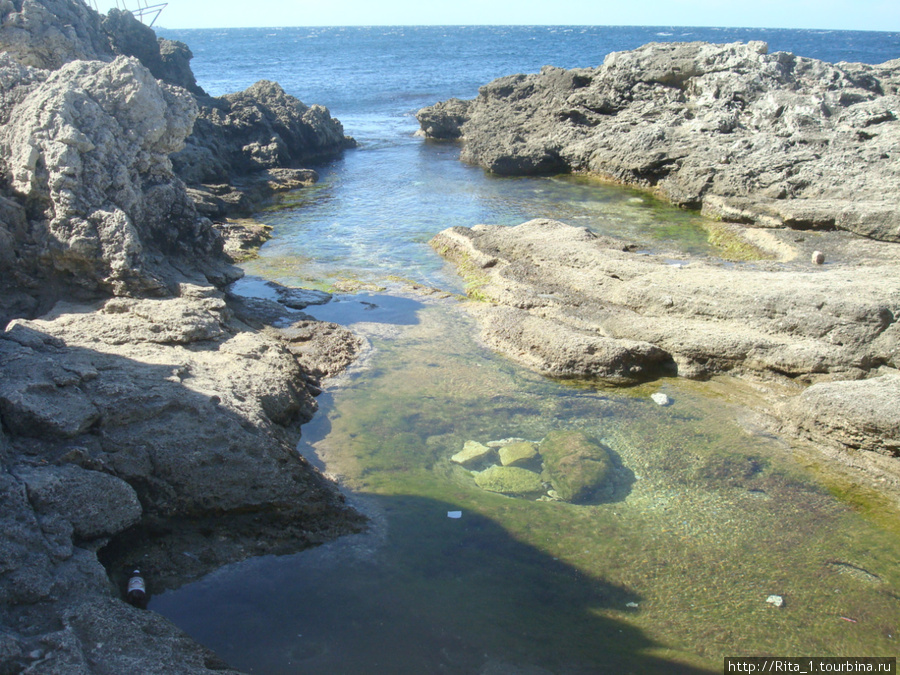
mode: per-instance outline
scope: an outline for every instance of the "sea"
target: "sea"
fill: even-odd
[[[900,530],[871,517],[877,497],[846,498],[846,479],[809,457],[799,461],[789,442],[756,428],[748,403],[760,394],[736,382],[695,383],[672,379],[625,390],[545,379],[486,349],[458,300],[464,284],[426,242],[445,227],[483,223],[514,225],[534,217],[555,218],[635,242],[646,251],[717,258],[697,214],[668,207],[639,192],[572,176],[499,178],[460,162],[458,145],[428,142],[417,135],[416,111],[450,97],[471,98],[491,79],[550,66],[599,67],[607,54],[654,42],[763,40],[774,50],[832,62],[882,63],[900,57],[900,33],[732,28],[565,26],[406,26],[158,30],[158,34],[190,45],[197,82],[212,96],[239,91],[262,79],[273,80],[307,105],[324,105],[360,146],[316,167],[319,183],[286,195],[255,218],[273,226],[273,235],[234,290],[274,298],[271,283],[329,291],[333,301],[307,310],[312,316],[345,324],[367,339],[367,356],[342,377],[329,382],[297,451],[340,482],[349,501],[371,517],[371,531],[288,556],[252,558],[154,592],[150,605],[234,666],[248,673],[554,675],[721,672],[724,657],[747,655],[883,656],[900,654]],[[576,505],[511,498],[481,490],[450,458],[468,439],[483,442],[514,437],[537,441],[553,430],[583,430],[611,448],[620,478],[615,496],[599,504]],[[660,390],[674,402],[660,408],[649,397]]]

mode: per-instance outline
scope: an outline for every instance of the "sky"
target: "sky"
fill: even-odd
[[[155,25],[170,28],[385,25],[621,25],[745,27],[753,28],[795,28],[900,31],[900,0],[560,0],[382,0],[188,0],[170,0]],[[154,5],[161,0],[86,0],[103,12],[119,3],[130,10],[140,5]]]

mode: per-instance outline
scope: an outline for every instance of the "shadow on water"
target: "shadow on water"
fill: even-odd
[[[272,675],[291,673],[397,674],[554,673],[704,673],[709,671],[652,655],[661,648],[620,616],[640,611],[641,597],[623,587],[594,578],[515,539],[493,520],[466,510],[459,519],[447,516],[459,507],[447,502],[416,496],[365,496],[365,508],[374,513],[372,533],[346,538],[294,556],[257,558],[219,570],[203,580],[180,589],[173,603],[167,593],[153,600],[152,606],[239,669]]]

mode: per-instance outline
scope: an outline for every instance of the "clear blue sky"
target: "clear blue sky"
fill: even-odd
[[[374,0],[170,0],[157,24],[169,28],[370,25],[511,25],[625,25],[799,28],[900,31],[900,0],[605,0],[388,0],[381,2]],[[142,4],[154,4],[160,0],[118,0],[130,8]],[[117,5],[115,0],[95,0],[102,12]]]

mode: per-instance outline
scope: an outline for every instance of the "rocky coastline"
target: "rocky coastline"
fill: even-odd
[[[900,426],[894,412],[900,404],[900,285],[900,210],[892,197],[900,188],[895,152],[900,140],[900,60],[877,65],[830,64],[785,53],[769,54],[765,43],[718,45],[702,43],[649,44],[634,51],[610,54],[600,67],[569,70],[546,67],[538,74],[506,76],[482,87],[476,100],[447,100],[417,113],[427,139],[462,143],[461,159],[502,175],[578,172],[644,189],[679,206],[700,210],[756,251],[758,259],[740,263],[643,253],[635,246],[559,222],[538,219],[511,228],[486,225],[446,230],[431,241],[436,251],[455,264],[468,283],[469,307],[481,323],[485,343],[536,370],[555,377],[597,378],[625,385],[669,374],[702,380],[724,374],[787,385],[793,394],[765,408],[777,430],[809,441],[837,460],[858,467],[900,495]]]
[[[0,503],[0,671],[12,673],[197,673],[234,671],[163,618],[122,602],[121,575],[133,564],[144,567],[152,594],[247,556],[293,552],[363,528],[365,519],[346,504],[337,487],[295,452],[300,425],[313,415],[322,379],[342,370],[363,348],[362,340],[340,326],[316,321],[281,304],[233,297],[225,288],[242,274],[232,263],[267,234],[212,221],[250,212],[277,190],[308,184],[317,178],[303,163],[333,156],[354,145],[324,107],[304,105],[268,81],[220,99],[207,96],[192,78],[188,46],[158,38],[129,13],[112,10],[103,18],[78,0],[20,0],[0,3],[0,429]],[[229,250],[222,235],[239,231]]]
[[[587,172],[617,182],[651,190],[676,205],[698,209],[727,221],[758,226],[806,229],[841,229],[884,241],[900,242],[900,216],[892,197],[900,186],[896,157],[900,130],[900,59],[877,65],[850,63],[832,64],[783,52],[769,53],[765,42],[718,44],[696,43],[651,43],[633,51],[611,53],[600,67],[568,70],[547,66],[538,74],[506,76],[483,86],[474,100],[450,99],[418,112],[422,133],[430,139],[463,141],[462,159],[502,175],[515,175]]]

